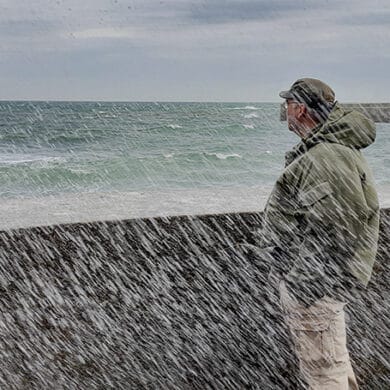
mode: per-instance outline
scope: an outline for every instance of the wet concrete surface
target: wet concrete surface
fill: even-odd
[[[298,389],[296,363],[281,316],[276,292],[268,281],[266,269],[258,262],[244,255],[239,243],[252,242],[254,230],[261,225],[261,213],[238,213],[203,216],[182,216],[49,226],[0,232],[0,362],[0,389]],[[373,278],[366,293],[360,301],[349,305],[350,326],[348,335],[352,359],[362,389],[381,390],[390,388],[390,275],[390,209],[382,209],[380,245]]]

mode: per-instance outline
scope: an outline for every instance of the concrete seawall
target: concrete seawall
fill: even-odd
[[[267,271],[262,265],[243,256],[238,243],[251,242],[253,231],[261,225],[261,213],[238,213],[204,216],[189,216],[50,226],[0,232],[0,356],[1,362],[0,389],[273,389],[296,389],[296,363],[290,350],[275,294],[267,279]],[[390,274],[390,209],[382,209],[380,245],[373,278],[364,299],[349,306],[351,353],[362,389],[382,390],[390,387]]]
[[[375,122],[390,123],[390,103],[341,103],[341,105],[347,109],[360,111]],[[286,121],[286,111],[283,104],[281,104],[280,111],[280,121]]]

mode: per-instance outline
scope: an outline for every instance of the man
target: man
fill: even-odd
[[[379,227],[379,206],[371,172],[360,150],[375,142],[375,124],[359,112],[345,110],[336,102],[333,90],[321,80],[304,78],[296,81],[288,91],[281,92],[280,96],[285,100],[288,128],[302,139],[286,156],[286,168],[276,183],[265,208],[264,224],[258,246],[261,253],[272,260],[271,279],[280,281],[279,287],[281,303],[299,361],[301,375],[308,389],[335,390],[358,389],[346,345],[344,306],[357,298],[369,281],[376,253]]]

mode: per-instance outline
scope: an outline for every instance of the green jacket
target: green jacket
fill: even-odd
[[[291,151],[286,154],[286,168],[277,181],[269,198],[264,213],[264,224],[258,245],[278,262],[277,266],[290,285],[300,288],[318,286],[324,295],[327,290],[351,282],[366,286],[371,276],[374,261],[376,256],[379,226],[379,205],[372,174],[363,155],[360,151],[374,142],[376,134],[374,123],[363,115],[355,111],[347,111],[336,103],[325,123],[314,129],[310,136],[303,140]]]

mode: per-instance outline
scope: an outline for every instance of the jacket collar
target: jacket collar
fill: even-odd
[[[329,115],[328,119],[324,122],[316,126],[310,133],[308,137],[304,138],[295,146],[289,151],[285,155],[285,168],[289,165],[296,159],[304,154],[310,149],[316,145],[320,143],[325,141],[320,134],[321,130],[327,123],[331,123],[339,120],[343,113],[339,105],[336,101]]]

